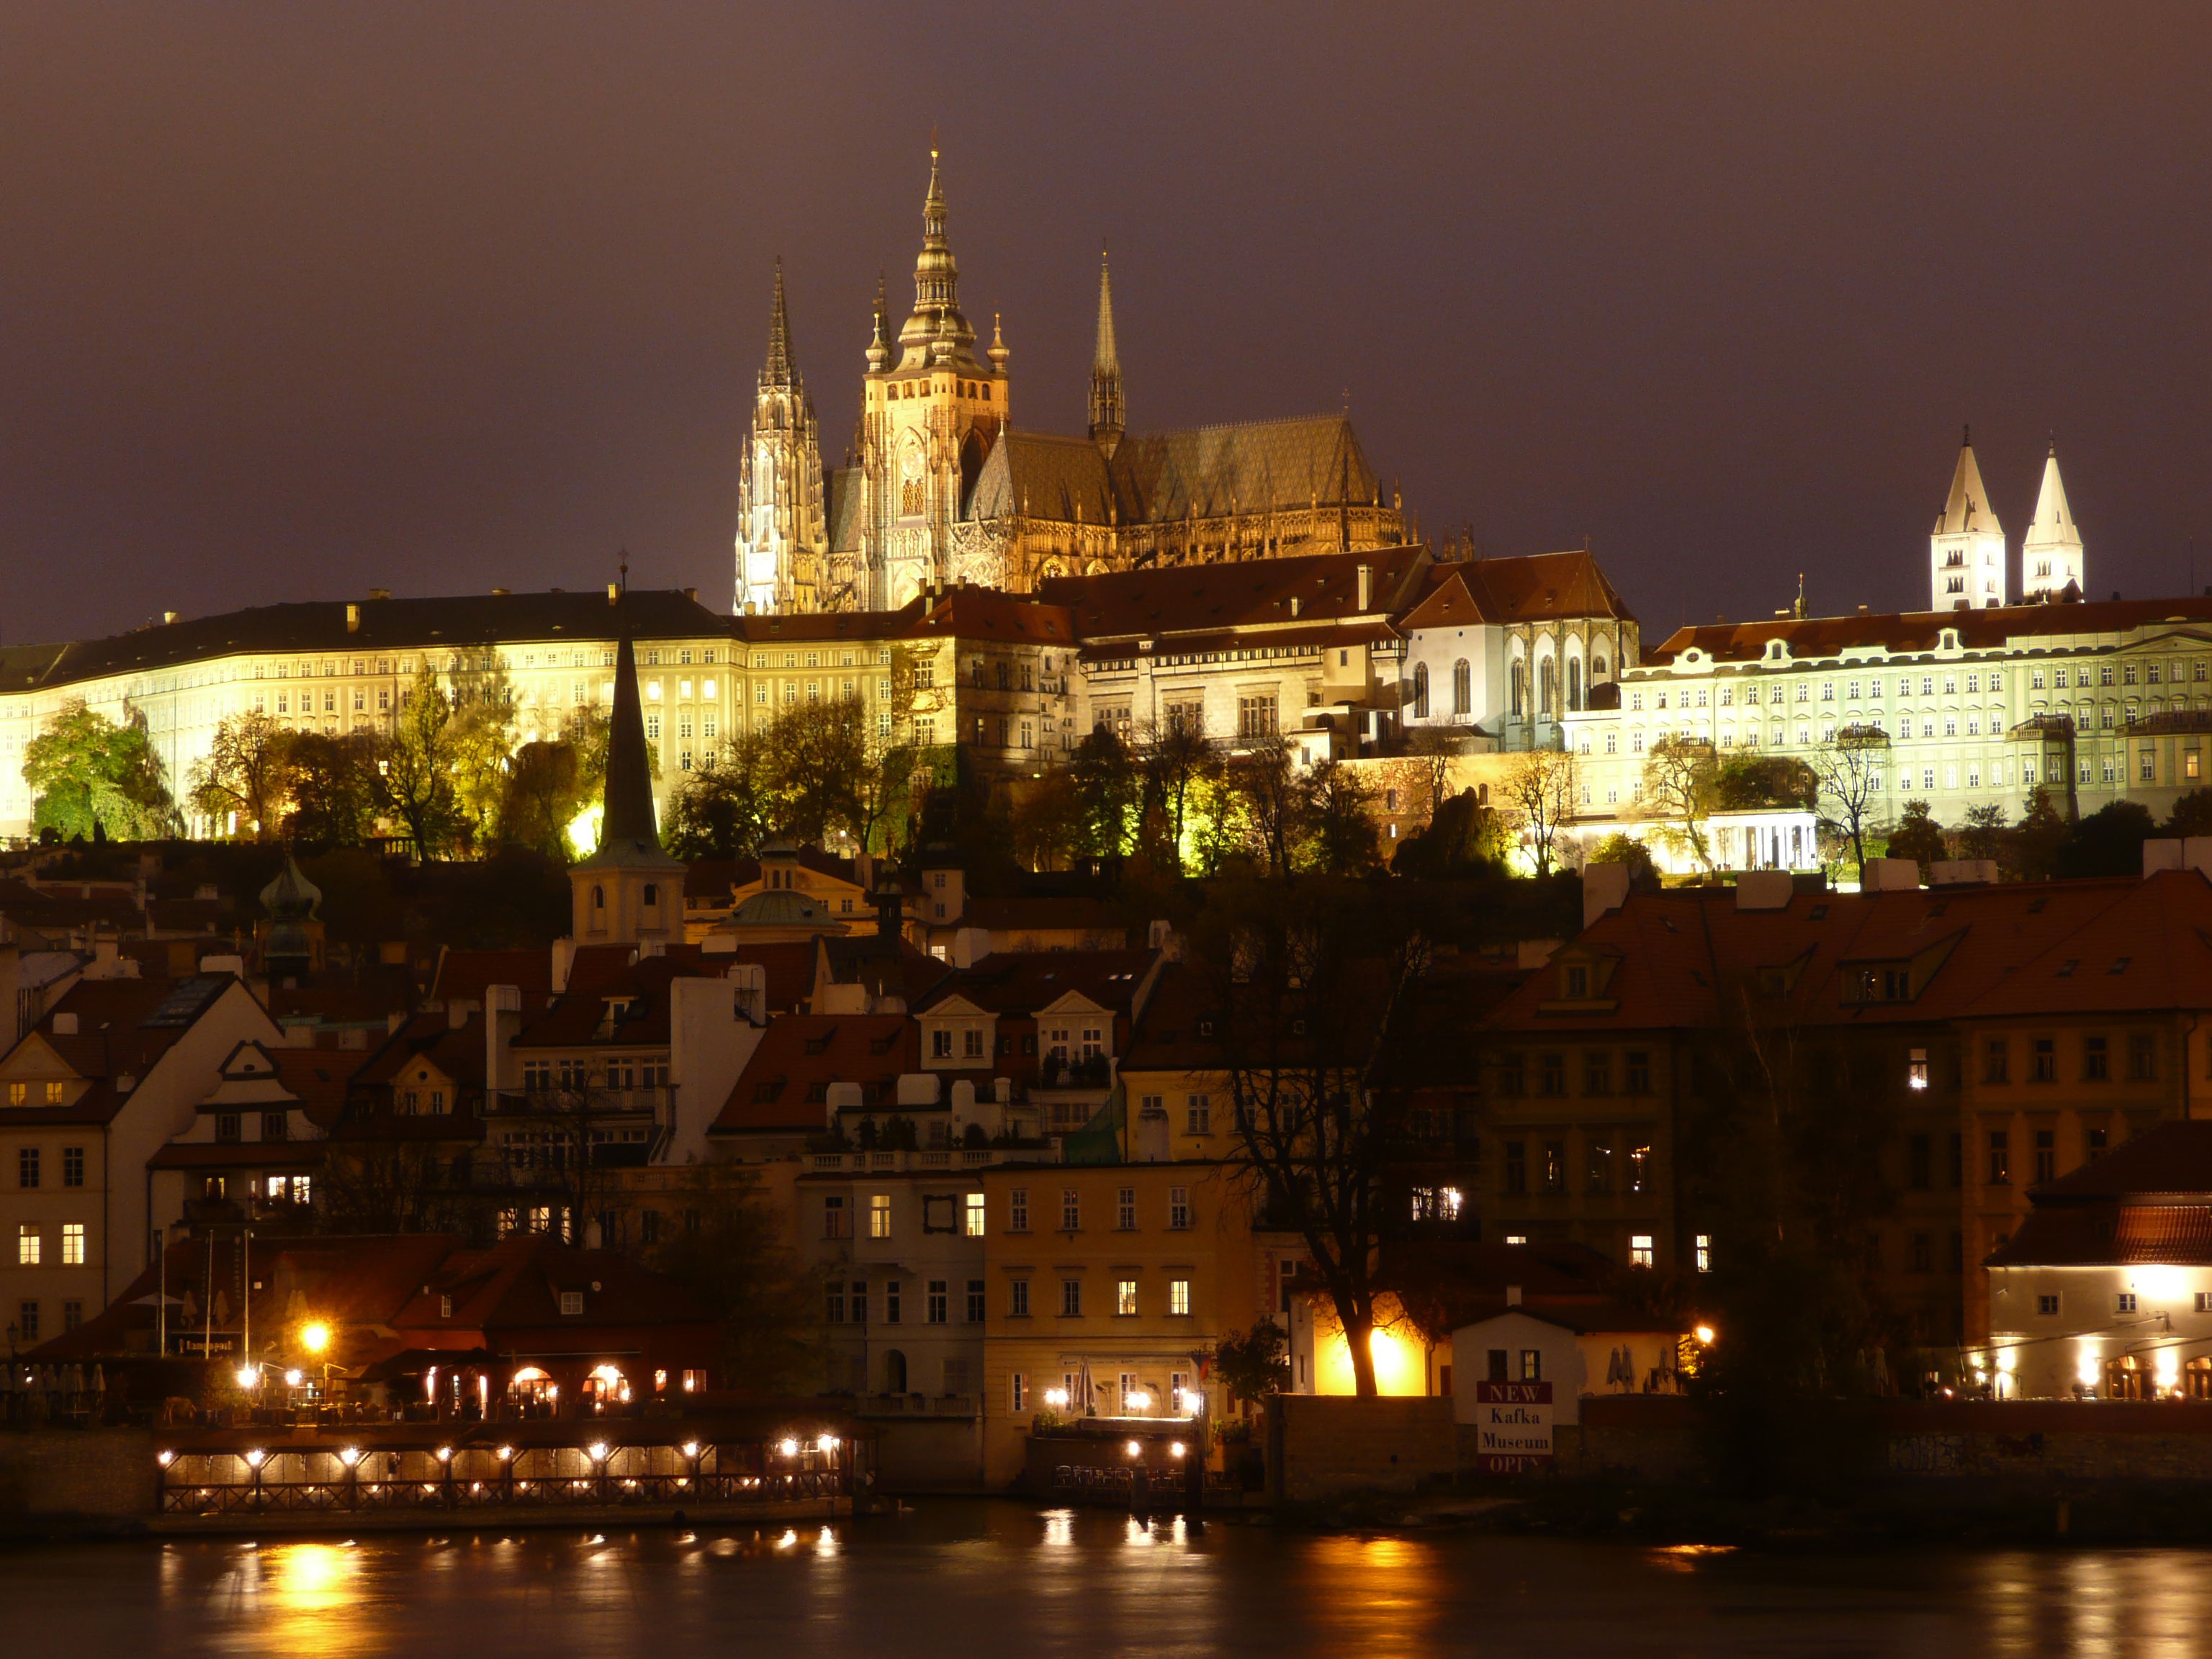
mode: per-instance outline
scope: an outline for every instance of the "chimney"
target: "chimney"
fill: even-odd
[[[510,592],[508,588],[502,586],[495,586],[491,591],[492,595],[497,597],[509,596]]]
[[[173,625],[179,621],[180,613],[172,609],[162,612],[164,625]]]
[[[1522,1287],[1518,1285],[1508,1285],[1505,1293],[1507,1307],[1520,1307],[1522,1303]]]
[[[1372,595],[1373,566],[1364,562],[1358,566],[1357,609],[1359,613],[1365,613],[1370,608]]]
[[[358,633],[361,623],[361,605],[349,602],[346,606],[346,628],[349,634]]]
[[[608,602],[611,605],[616,605],[619,599],[619,583],[611,582],[606,585],[606,592]]]
[[[697,589],[694,586],[687,586],[683,590],[687,600],[696,604],[697,599]]]
[[[389,588],[372,587],[368,592],[368,599],[373,601],[391,599],[391,593]]]
[[[1299,614],[1301,603],[1300,596],[1294,594],[1289,599],[1291,615],[1294,618],[1297,617]]]

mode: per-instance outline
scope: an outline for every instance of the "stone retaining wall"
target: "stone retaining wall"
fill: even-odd
[[[155,1514],[156,1504],[155,1444],[149,1431],[124,1429],[76,1431],[30,1429],[0,1432],[0,1532],[34,1531],[49,1522],[144,1522]]]

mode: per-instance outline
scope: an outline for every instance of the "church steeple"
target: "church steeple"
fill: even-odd
[[[1931,609],[1936,611],[1994,607],[2005,604],[2007,543],[2002,526],[1990,506],[1972,444],[1970,428],[1965,429],[1946,501],[1931,533]]]
[[[2084,591],[2085,574],[2084,545],[2065,493],[2053,444],[2048,453],[2033,520],[2022,543],[2023,598],[2029,600],[2058,599],[2071,586],[2078,598]]]
[[[651,783],[651,765],[645,738],[634,649],[626,617],[620,624],[603,798],[601,832],[596,858],[629,858],[644,853],[661,857]]]
[[[769,349],[759,382],[761,391],[794,389],[795,372],[790,344],[790,334],[782,265],[779,256],[775,266]]]
[[[1090,436],[1110,460],[1125,428],[1122,380],[1113,320],[1109,273],[1105,249],[1102,249],[1097,334],[1090,394]]]
[[[618,640],[599,845],[593,854],[571,867],[574,937],[580,943],[632,943],[681,935],[680,897],[683,863],[663,850],[658,836],[652,781],[652,759],[645,735],[629,622],[623,588],[611,584],[608,600],[617,608]]]
[[[878,283],[873,308],[872,340],[866,355],[871,372],[881,372],[890,362],[890,351],[886,290],[884,275],[879,270]]]

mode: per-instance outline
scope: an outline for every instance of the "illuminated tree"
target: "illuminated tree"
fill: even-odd
[[[254,840],[273,838],[280,832],[280,815],[287,799],[289,736],[273,719],[258,711],[246,711],[224,719],[218,725],[207,756],[191,769],[189,798],[195,811],[220,823],[236,813],[236,833]]]
[[[99,835],[118,839],[146,839],[169,833],[175,819],[173,805],[143,715],[134,713],[120,726],[90,709],[82,699],[71,699],[49,720],[43,732],[26,743],[21,772],[34,797],[33,823],[39,830],[52,829],[64,839]]]
[[[1549,876],[1553,866],[1558,834],[1574,817],[1578,786],[1576,758],[1571,751],[1538,749],[1522,753],[1513,760],[1496,790],[1503,811],[1529,850],[1540,879]]]
[[[1871,726],[1846,726],[1819,748],[1811,764],[1817,784],[1816,803],[1823,825],[1850,844],[1862,880],[1864,875],[1865,842],[1872,813],[1881,795],[1883,772],[1890,758],[1887,733]]]
[[[1654,743],[1642,771],[1646,815],[1663,820],[1658,831],[1670,844],[1688,854],[1708,875],[1714,872],[1715,865],[1707,824],[1715,805],[1717,772],[1712,745],[1706,740],[1671,734]]]

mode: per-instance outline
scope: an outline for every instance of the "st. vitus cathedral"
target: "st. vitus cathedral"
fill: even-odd
[[[786,611],[896,609],[930,586],[964,582],[1025,592],[1048,577],[1174,564],[1370,549],[1407,540],[1400,503],[1386,498],[1346,414],[1304,416],[1145,434],[1127,431],[1109,276],[1102,260],[1088,435],[1049,434],[1020,428],[1011,417],[1010,351],[995,321],[990,346],[978,354],[976,331],[960,308],[937,153],[933,149],[913,310],[895,335],[880,283],[865,361],[861,416],[848,465],[824,472],[817,419],[793,352],[781,268],[775,278],[769,345],[741,467],[735,599],[738,611]]]

